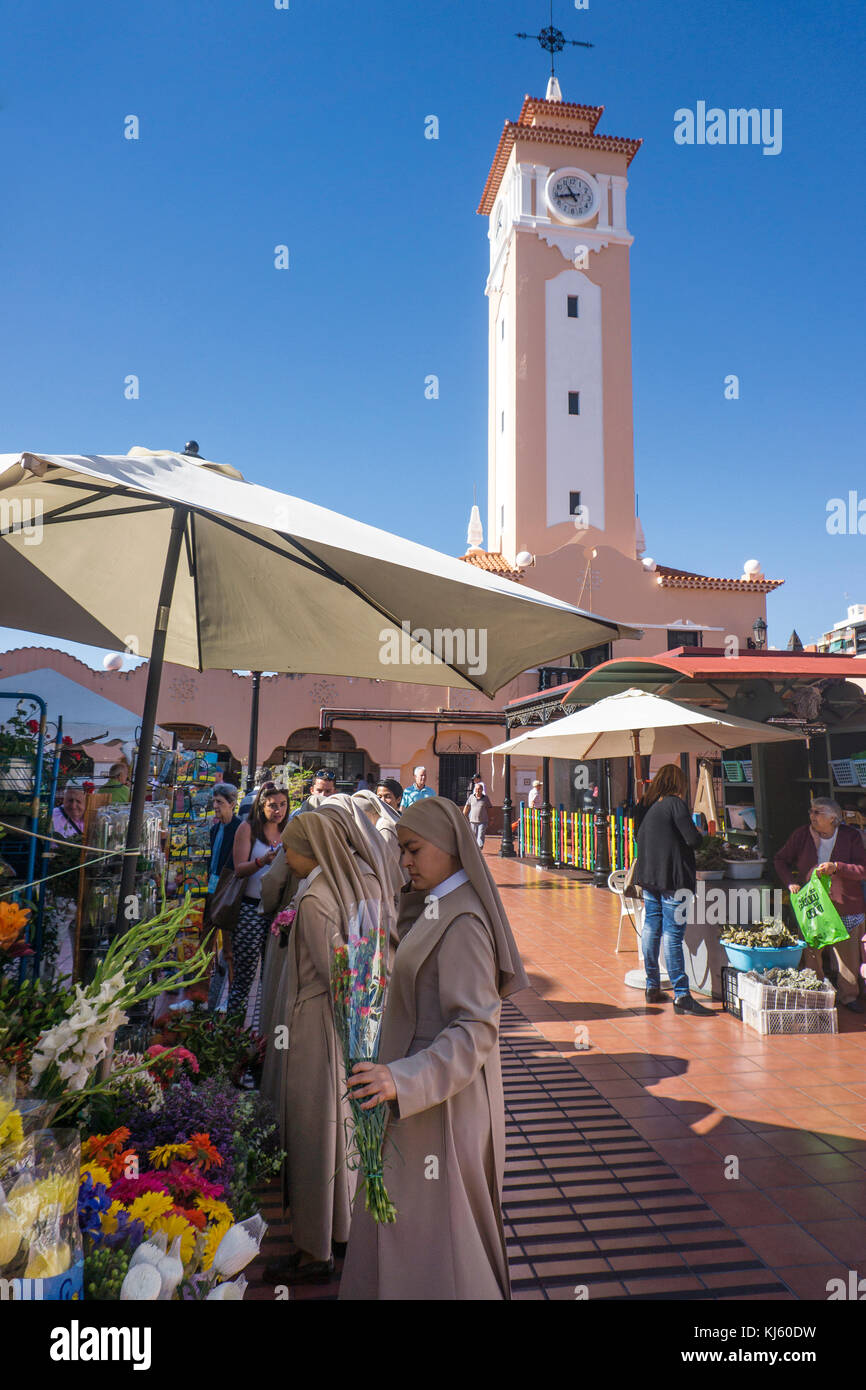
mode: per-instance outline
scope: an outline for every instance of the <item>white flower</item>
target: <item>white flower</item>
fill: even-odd
[[[137,1247],[130,1260],[129,1269],[133,1268],[140,1264],[148,1264],[156,1266],[165,1255],[165,1248],[155,1244],[152,1238],[144,1241]]]
[[[155,1267],[161,1279],[161,1291],[159,1295],[160,1300],[166,1301],[171,1299],[183,1276],[183,1264],[179,1254],[181,1242],[181,1237],[177,1235],[168,1254],[163,1256]]]
[[[205,1301],[238,1301],[243,1299],[247,1285],[246,1277],[242,1274],[234,1281],[225,1281],[215,1286],[207,1295]]]
[[[120,1301],[155,1301],[159,1298],[162,1285],[160,1274],[154,1265],[143,1262],[131,1264],[120,1288]]]
[[[262,1239],[267,1227],[261,1216],[257,1215],[243,1222],[233,1224],[221,1239],[214,1256],[212,1267],[214,1271],[229,1278],[239,1273],[257,1255]]]

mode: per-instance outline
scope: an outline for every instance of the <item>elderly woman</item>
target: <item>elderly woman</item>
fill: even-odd
[[[378,1225],[368,1213],[360,1190],[355,1205],[339,1298],[357,1300],[503,1300],[511,1297],[501,1206],[505,1150],[504,1107],[499,1050],[500,999],[527,985],[519,955],[495,885],[464,817],[452,802],[439,797],[418,801],[404,812],[397,832],[412,891],[405,891],[399,944],[388,989],[377,1063],[357,1063],[348,1082],[362,1106],[391,1105],[384,1152],[384,1179],[399,1216],[393,1225]]]
[[[53,809],[52,826],[54,834],[65,840],[83,835],[86,801],[86,794],[83,788],[70,781],[64,788],[61,804]]]
[[[864,932],[863,882],[866,877],[866,848],[858,830],[843,823],[843,813],[839,803],[829,798],[816,798],[811,805],[808,825],[796,829],[775,856],[774,863],[779,880],[793,892],[803,886],[816,868],[819,873],[831,876],[829,893],[850,936],[847,940],[825,949],[831,952],[835,971],[838,1002],[857,1014],[866,1012],[866,1004],[860,996],[860,939]],[[809,949],[805,952],[805,963],[823,976],[822,953]]]
[[[334,1024],[330,986],[330,971],[334,946],[346,942],[361,913],[382,913],[382,891],[375,871],[351,846],[345,816],[317,810],[292,818],[281,836],[287,863],[299,885],[292,901],[295,914],[286,952],[286,982],[274,1016],[276,1027],[269,1041],[261,1089],[275,1104],[280,1122],[282,1144],[286,1151],[285,1188],[297,1253],[268,1265],[265,1276],[278,1283],[327,1282],[333,1269],[332,1246],[348,1239],[355,1176],[346,1163],[346,1124],[349,1118],[342,1052]]]

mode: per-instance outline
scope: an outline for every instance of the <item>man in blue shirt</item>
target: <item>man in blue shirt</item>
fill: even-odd
[[[426,767],[419,765],[413,769],[414,779],[414,784],[405,789],[400,804],[400,811],[405,810],[417,801],[428,797],[435,796],[435,792],[426,785]]]

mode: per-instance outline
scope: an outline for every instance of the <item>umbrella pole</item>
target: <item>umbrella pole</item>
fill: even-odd
[[[554,865],[554,858],[552,846],[552,808],[550,802],[550,759],[546,756],[543,760],[543,786],[541,820],[541,839],[539,860],[541,868],[552,869]]]
[[[507,753],[504,758],[504,781],[503,824],[499,851],[500,857],[515,857],[512,826],[511,775],[511,766],[510,757]],[[510,726],[506,718],[506,741],[510,739]]]
[[[610,862],[608,842],[607,773],[607,760],[601,760],[598,786],[598,803],[595,815],[596,843],[595,863],[593,873],[593,881],[596,887],[607,888],[610,869]]]
[[[133,917],[126,914],[127,904],[134,898],[136,873],[143,825],[144,808],[149,779],[150,763],[169,618],[180,552],[189,512],[186,507],[179,506],[174,509],[152,638],[138,755],[131,793],[128,829],[123,858],[115,931],[118,936],[137,918],[137,903]]]
[[[249,792],[254,786],[257,763],[259,707],[261,672],[252,671],[252,690],[248,768],[245,791]]]
[[[645,782],[644,781],[642,756],[640,752],[640,747],[639,730],[634,730],[632,734],[635,789],[635,801],[639,802],[643,794]]]

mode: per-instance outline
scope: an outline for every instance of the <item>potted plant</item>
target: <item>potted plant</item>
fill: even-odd
[[[0,789],[8,791],[27,791],[31,787],[37,736],[39,732],[39,720],[26,717],[22,701],[18,705],[15,713],[0,726]]]
[[[696,875],[698,880],[718,880],[724,878],[726,871],[726,864],[724,855],[725,847],[723,838],[718,835],[706,835],[695,853]]]
[[[761,877],[767,859],[756,850],[749,847],[727,843],[724,848],[724,858],[728,877],[735,879],[757,879]]]

